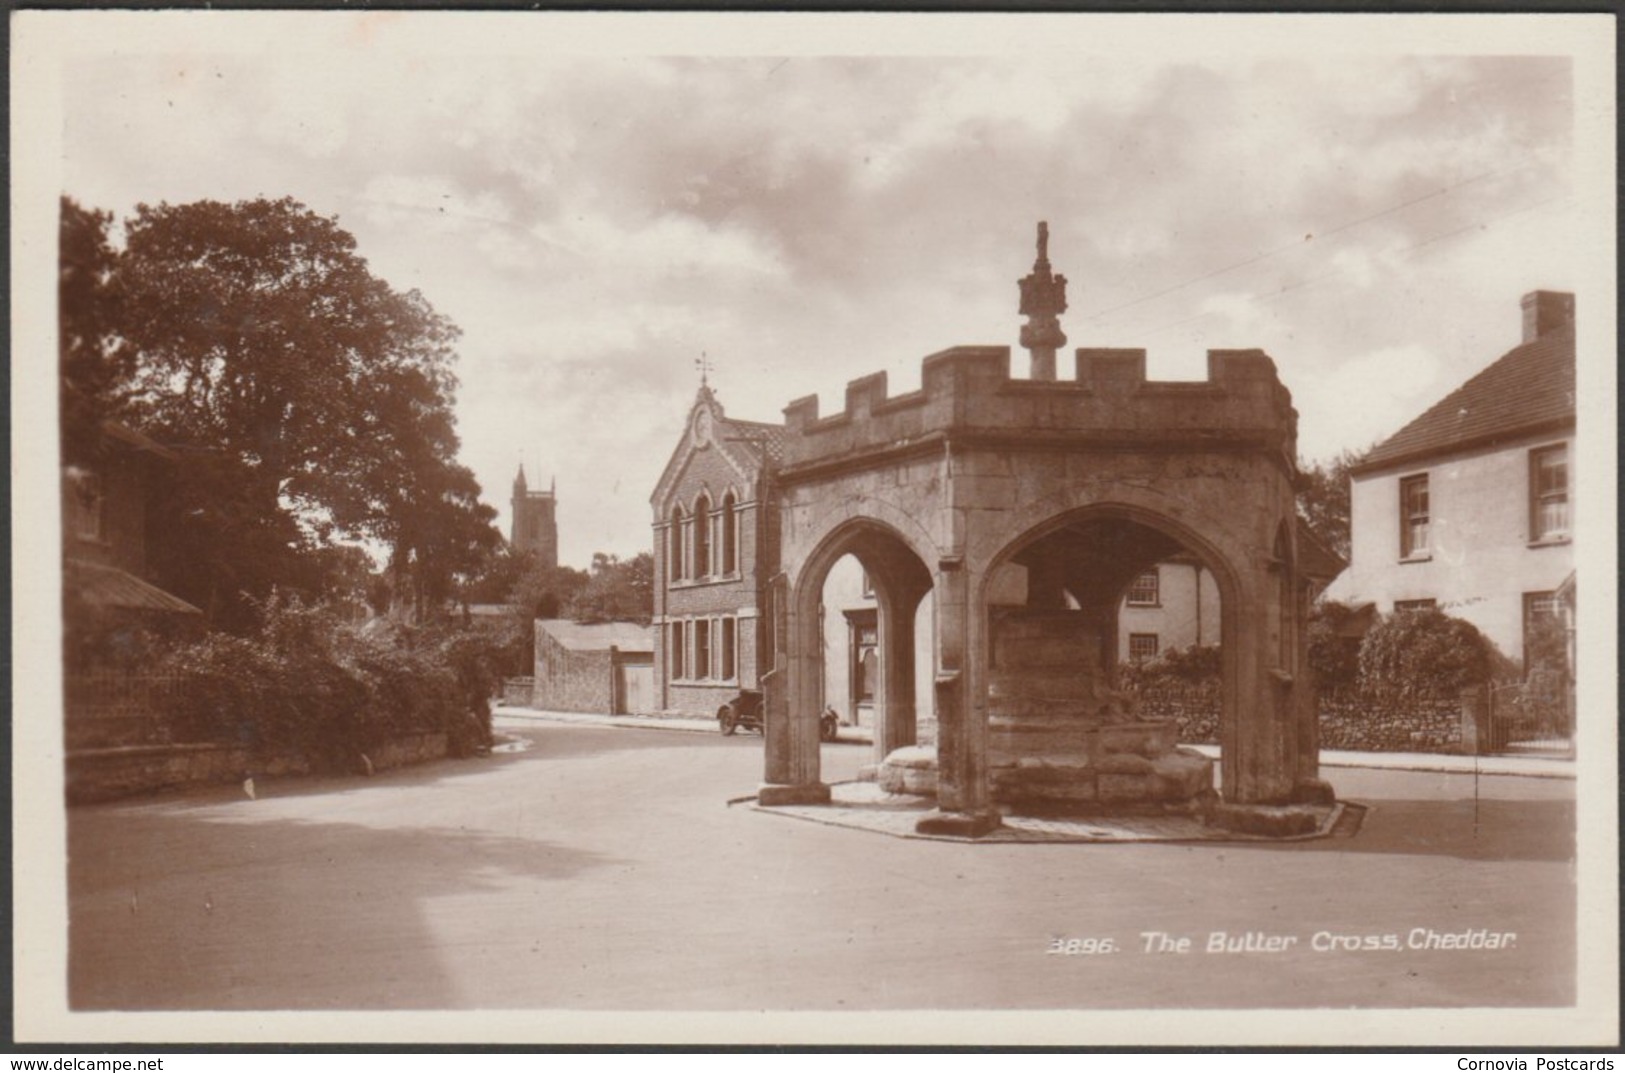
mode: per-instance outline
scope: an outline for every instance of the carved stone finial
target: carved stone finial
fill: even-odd
[[[1029,321],[1021,328],[1020,343],[1031,352],[1031,378],[1037,380],[1052,380],[1056,379],[1055,360],[1056,349],[1066,344],[1066,338],[1059,325],[1058,315],[1066,310],[1066,277],[1053,274],[1047,257],[1048,237],[1047,222],[1039,221],[1037,229],[1037,254],[1032,273],[1019,281],[1020,295],[1019,311]]]

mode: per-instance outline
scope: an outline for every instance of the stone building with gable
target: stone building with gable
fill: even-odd
[[[705,384],[654,494],[657,689],[661,708],[708,715],[743,687],[763,690],[766,744],[760,804],[825,804],[832,796],[821,775],[819,720],[829,692],[826,582],[844,557],[856,558],[874,593],[872,695],[876,772],[883,786],[932,795],[937,805],[916,823],[920,833],[980,836],[1000,825],[1000,808],[1208,809],[1214,790],[1214,761],[1178,745],[1173,722],[1145,717],[1114,687],[1122,607],[1133,583],[1159,564],[1188,554],[1215,579],[1221,640],[1220,822],[1314,822],[1308,813],[1269,814],[1276,805],[1325,805],[1333,792],[1318,776],[1318,727],[1304,632],[1310,598],[1335,572],[1305,539],[1295,511],[1297,413],[1270,357],[1259,350],[1211,350],[1204,381],[1148,381],[1143,350],[1079,348],[1067,376],[1059,368],[1066,281],[1049,267],[1046,226],[1040,223],[1034,271],[1019,282],[1029,376],[1013,378],[1008,347],[957,347],[924,358],[919,389],[893,396],[884,371],[849,382],[841,411],[823,416],[815,396],[790,402],[780,426],[730,420]],[[928,707],[936,715],[935,744],[921,741],[919,718]]]

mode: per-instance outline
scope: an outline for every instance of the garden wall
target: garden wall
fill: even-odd
[[[1381,701],[1355,693],[1321,696],[1319,706],[1321,749],[1362,751],[1458,753],[1462,751],[1460,700]],[[1153,718],[1172,718],[1179,724],[1182,744],[1218,744],[1219,688],[1217,682],[1147,682],[1137,692],[1143,715]]]
[[[192,744],[142,745],[76,750],[66,756],[66,793],[69,803],[80,804],[192,786],[241,782],[250,777],[311,774],[312,766],[308,758],[291,752],[267,755],[245,747],[226,744],[200,743]],[[366,757],[375,772],[446,757],[449,737],[441,732],[406,734],[385,743]]]

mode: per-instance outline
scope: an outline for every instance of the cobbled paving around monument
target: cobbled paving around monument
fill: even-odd
[[[1070,843],[1184,841],[1276,841],[1321,838],[1331,833],[1342,811],[1341,805],[1328,808],[1315,833],[1286,839],[1240,833],[1208,826],[1192,816],[1108,816],[1081,818],[1045,818],[1006,814],[1001,827],[977,839],[921,834],[914,829],[919,817],[934,807],[932,799],[910,795],[886,793],[874,782],[850,782],[831,785],[831,802],[827,805],[765,806],[752,802],[755,811],[904,838],[977,843]]]

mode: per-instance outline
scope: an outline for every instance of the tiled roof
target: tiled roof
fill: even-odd
[[[1365,472],[1386,465],[1471,446],[1487,445],[1541,428],[1558,426],[1575,421],[1575,336],[1572,324],[1515,348],[1372,450],[1353,472]]]
[[[116,421],[109,420],[102,423],[102,432],[109,438],[118,440],[138,450],[152,453],[169,460],[173,460],[177,457],[174,451],[155,441],[140,431]]]
[[[64,563],[64,584],[68,591],[85,604],[96,607],[181,614],[202,614],[199,609],[173,595],[118,568],[85,560],[69,558]]]
[[[631,622],[617,622],[584,624],[565,619],[537,620],[536,627],[550,636],[563,647],[572,651],[604,651],[613,646],[624,651],[653,652],[651,628]]]
[[[1295,523],[1298,551],[1298,565],[1300,572],[1310,577],[1330,581],[1349,565],[1344,560],[1321,541],[1301,518],[1296,518]]]
[[[763,453],[771,463],[776,464],[782,461],[785,429],[782,425],[729,418],[725,418],[724,423],[728,428],[728,435],[754,446]]]

